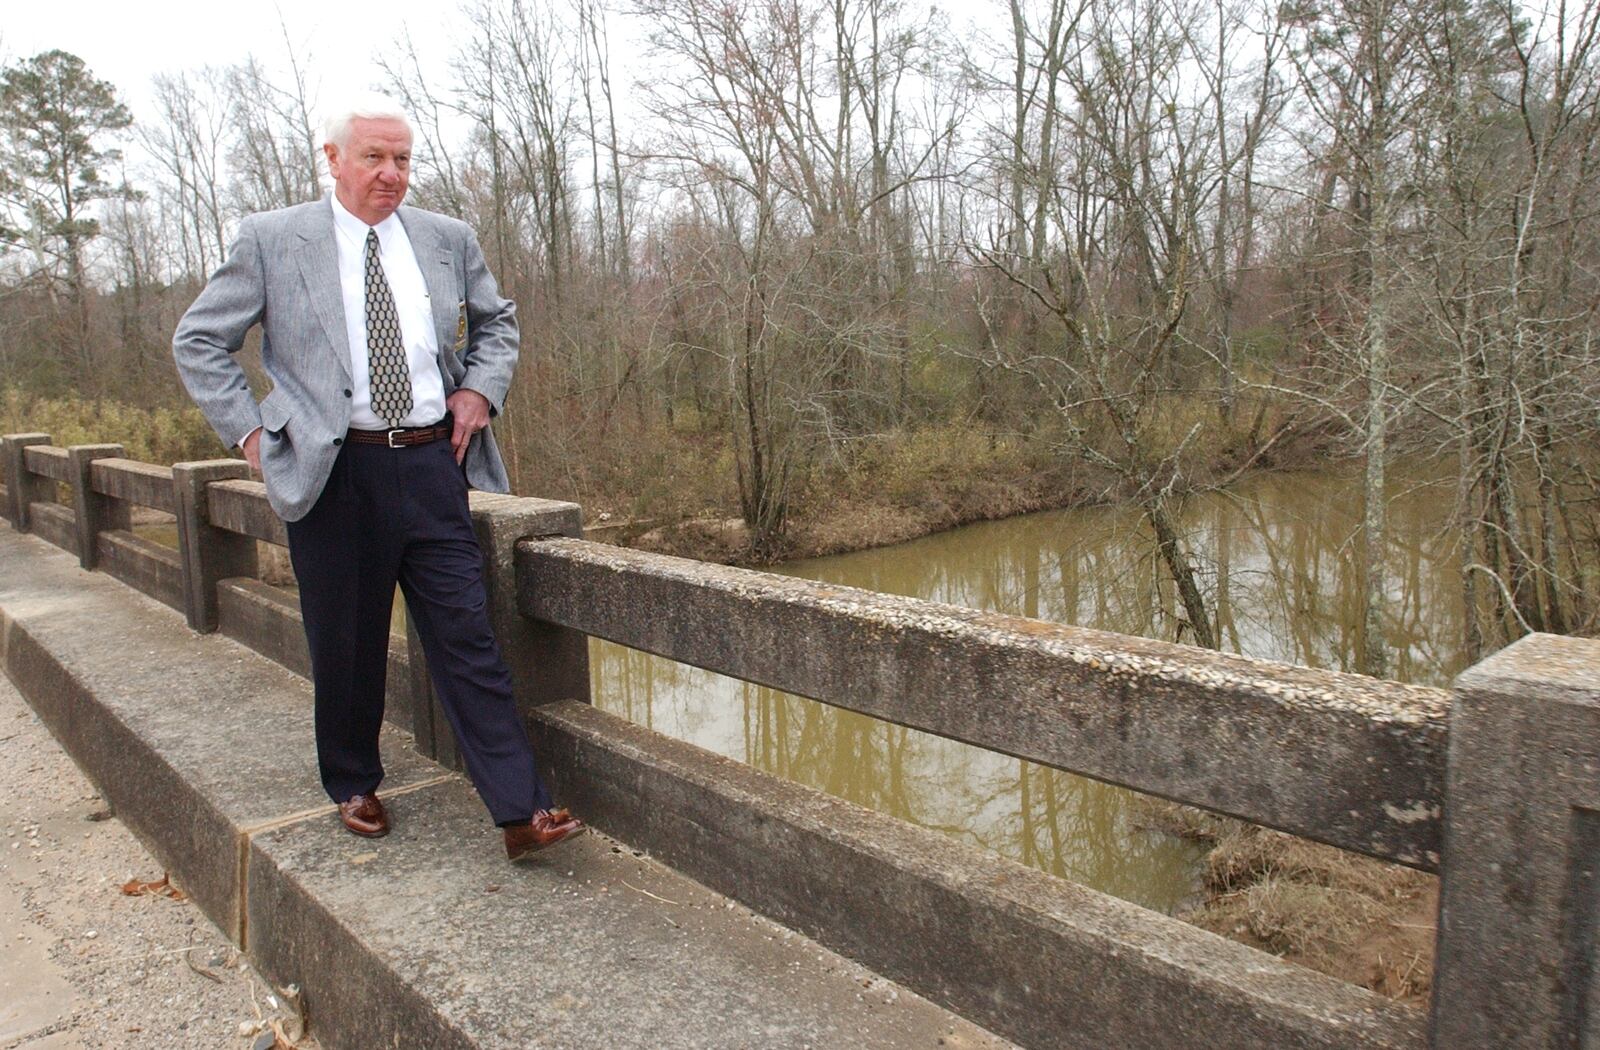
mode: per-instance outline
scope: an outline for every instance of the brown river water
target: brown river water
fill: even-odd
[[[1154,909],[1172,912],[1195,899],[1204,847],[1147,826],[1131,791],[955,742],[598,640],[591,642],[594,702],[612,713],[732,758]],[[1136,509],[1102,507],[1039,513],[961,528],[890,547],[784,564],[780,573],[982,609],[1172,640],[1175,602]],[[1192,498],[1183,520],[1230,651],[1340,671],[1353,669],[1360,612],[1358,564],[1359,488],[1354,475],[1330,472],[1259,475],[1227,492]],[[1395,678],[1443,685],[1465,666],[1457,562],[1447,521],[1451,488],[1405,482],[1392,492],[1389,634]]]

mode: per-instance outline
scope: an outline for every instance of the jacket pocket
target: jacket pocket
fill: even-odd
[[[293,413],[292,406],[286,393],[280,388],[276,388],[258,405],[264,430],[276,433],[282,431],[292,417]]]

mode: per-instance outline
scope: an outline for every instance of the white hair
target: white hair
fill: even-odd
[[[353,121],[357,119],[384,119],[401,121],[414,138],[415,131],[407,112],[398,102],[388,96],[375,92],[365,92],[350,99],[338,109],[331,111],[324,123],[324,141],[342,149],[348,144]]]

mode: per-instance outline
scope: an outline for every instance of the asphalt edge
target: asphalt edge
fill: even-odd
[[[240,866],[243,841],[233,822],[213,805],[203,792],[194,789],[159,753],[95,697],[89,688],[38,641],[26,626],[0,605],[0,665],[32,709],[97,788],[110,807],[169,871],[177,874],[185,890],[209,919],[243,950],[243,917],[238,890],[244,878]],[[181,795],[194,819],[175,821],[160,819],[171,808],[162,800]]]

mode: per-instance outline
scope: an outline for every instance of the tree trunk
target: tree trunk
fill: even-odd
[[[1205,648],[1217,649],[1217,638],[1189,556],[1170,514],[1164,497],[1158,496],[1145,502],[1146,514],[1156,534],[1159,552],[1178,590],[1188,623],[1198,645]]]

